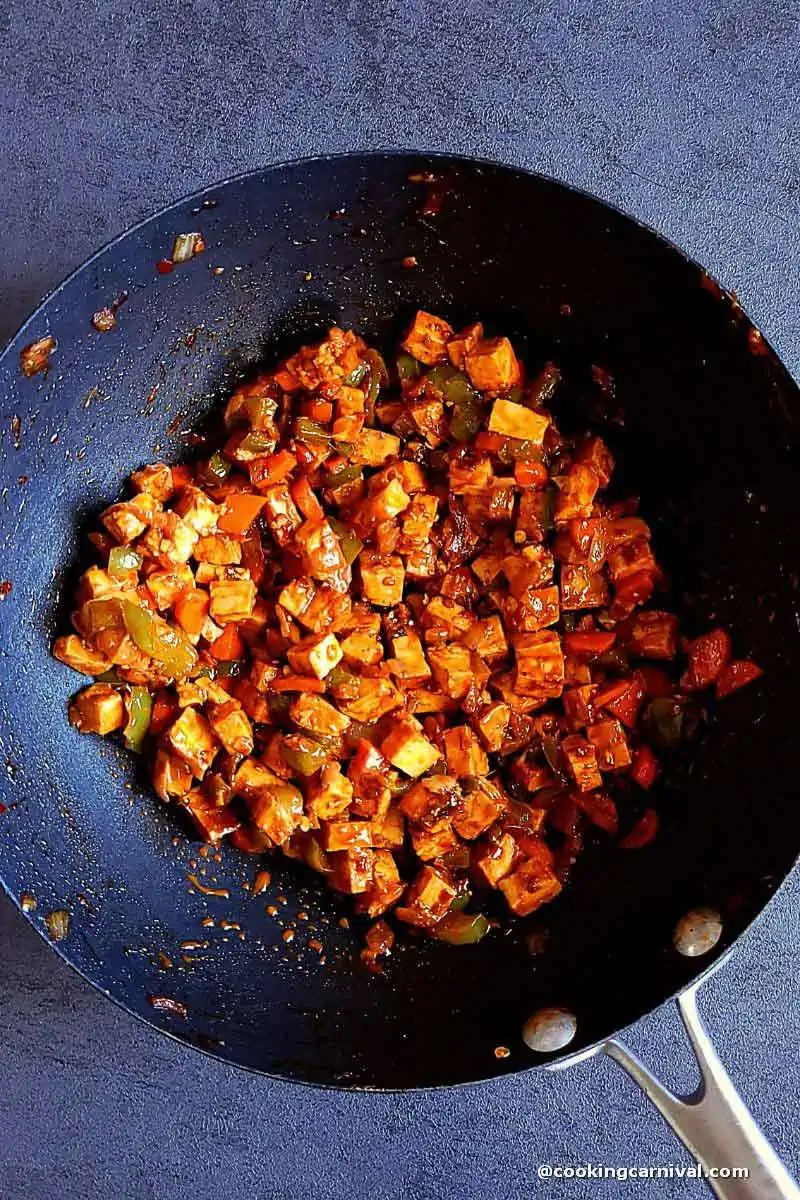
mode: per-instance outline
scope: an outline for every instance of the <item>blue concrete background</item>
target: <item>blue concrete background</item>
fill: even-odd
[[[0,230],[0,338],[8,337],[44,292],[104,241],[167,201],[217,179],[279,159],[322,151],[414,147],[469,153],[525,165],[590,190],[661,230],[733,288],[795,374],[800,378],[800,218],[798,10],[781,0],[658,3],[496,0],[490,5],[410,0],[289,0],[246,7],[214,0],[139,3],[8,0],[0,10]],[[543,1184],[535,1176],[539,1162],[687,1163],[687,1156],[630,1082],[610,1062],[590,1061],[560,1075],[535,1074],[460,1091],[385,1097],[322,1093],[245,1076],[158,1037],[110,1005],[70,973],[2,900],[0,912],[0,1190],[3,1200],[195,1199],[370,1200],[514,1200],[531,1197],[702,1196],[696,1182]],[[701,1006],[735,1082],[791,1168],[800,1167],[800,982],[797,975],[799,879],[794,880],[702,995]],[[689,1089],[696,1079],[674,1011],[662,1010],[629,1031],[628,1040],[673,1086]]]

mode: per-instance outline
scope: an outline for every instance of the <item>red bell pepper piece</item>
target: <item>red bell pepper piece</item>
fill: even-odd
[[[687,690],[702,690],[715,682],[730,659],[732,652],[730,635],[724,629],[718,628],[691,641],[687,651],[689,665],[681,678],[681,687]]]
[[[581,794],[576,797],[578,805],[586,815],[591,823],[614,837],[618,831],[618,815],[616,805],[609,795],[603,792],[597,791]]]
[[[763,675],[763,671],[752,660],[736,660],[728,664],[721,672],[716,682],[716,693],[717,699],[721,699]]]
[[[643,789],[648,790],[654,782],[658,771],[658,761],[649,746],[643,744],[634,753],[629,771],[630,778]]]
[[[583,655],[588,656],[599,655],[608,652],[615,642],[616,634],[612,632],[596,631],[575,631],[568,633],[564,637],[564,646],[566,651],[577,656]]]
[[[619,842],[619,846],[624,849],[635,849],[642,848],[653,840],[659,830],[659,818],[657,812],[653,809],[647,809],[632,828],[628,835]]]

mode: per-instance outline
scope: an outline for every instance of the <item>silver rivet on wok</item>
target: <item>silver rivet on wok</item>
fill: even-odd
[[[522,1034],[523,1040],[530,1049],[540,1053],[550,1053],[560,1050],[570,1043],[575,1035],[577,1027],[576,1017],[566,1009],[553,1007],[540,1009],[532,1014],[524,1024]]]
[[[718,911],[707,907],[699,907],[686,913],[676,925],[673,935],[673,943],[676,950],[681,954],[688,957],[697,957],[709,952],[717,943],[722,933],[722,920]]]

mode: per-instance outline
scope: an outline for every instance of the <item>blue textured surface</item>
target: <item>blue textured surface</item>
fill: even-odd
[[[0,335],[8,335],[43,293],[104,240],[180,193],[268,161],[317,151],[410,146],[472,153],[533,167],[593,191],[665,232],[735,290],[796,375],[800,374],[797,117],[796,13],[771,0],[718,7],[681,0],[663,17],[658,4],[563,4],[540,8],[501,0],[480,12],[444,0],[435,6],[294,3],[235,15],[214,0],[201,0],[180,12],[162,1],[128,12],[117,1],[80,12],[55,0],[12,0],[0,17],[4,185]],[[623,1185],[536,1183],[539,1162],[684,1163],[687,1157],[635,1089],[610,1063],[593,1061],[558,1076],[532,1076],[450,1093],[387,1097],[322,1094],[241,1075],[159,1038],[110,1006],[69,973],[3,902],[0,909],[3,972],[0,987],[0,1191],[11,1200],[96,1197],[265,1196],[278,1198],[429,1197],[618,1196]],[[706,986],[701,1002],[723,1059],[771,1138],[796,1171],[800,1157],[798,925],[796,880],[725,968]],[[694,1077],[673,1012],[660,1012],[631,1030],[629,1042],[675,1086],[691,1087]],[[633,1184],[639,1196],[702,1195],[697,1183]]]

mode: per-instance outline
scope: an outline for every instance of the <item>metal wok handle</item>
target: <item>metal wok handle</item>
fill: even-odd
[[[746,1179],[707,1177],[708,1184],[721,1200],[800,1200],[800,1190],[766,1139],[739,1095],[712,1045],[697,1009],[695,985],[682,994],[678,1001],[680,1012],[701,1072],[701,1083],[693,1094],[683,1097],[675,1096],[653,1076],[640,1060],[616,1040],[609,1040],[602,1049],[629,1074],[658,1109],[684,1144],[707,1170],[745,1168],[749,1174]]]

